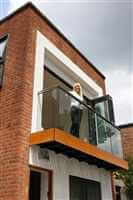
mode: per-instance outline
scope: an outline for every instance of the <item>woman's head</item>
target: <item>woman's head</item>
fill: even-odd
[[[82,89],[80,83],[75,83],[73,87],[73,90],[77,92],[81,97],[82,95]]]

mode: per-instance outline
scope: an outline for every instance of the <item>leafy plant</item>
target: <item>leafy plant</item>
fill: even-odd
[[[118,179],[123,180],[123,181],[125,185],[125,190],[127,194],[127,196],[128,196],[130,200],[133,200],[133,157],[131,157],[127,159],[128,163],[128,171],[122,170],[120,170],[114,173],[115,178]]]

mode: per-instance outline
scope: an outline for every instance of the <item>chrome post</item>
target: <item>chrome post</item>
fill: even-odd
[[[96,142],[98,146],[98,133],[97,120],[97,114],[95,112],[95,119],[96,131]]]

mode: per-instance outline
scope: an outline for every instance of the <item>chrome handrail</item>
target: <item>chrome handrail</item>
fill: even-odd
[[[93,108],[81,101],[70,93],[63,88],[59,85],[55,85],[55,86],[48,88],[45,89],[40,91],[39,93],[38,91],[38,95],[48,93],[55,89],[59,89],[63,91],[73,98],[77,100],[79,103],[80,101],[80,104],[84,105],[86,108],[90,110],[99,117],[108,123],[113,127],[120,131],[119,127],[118,127],[111,122],[109,121],[93,109]]]

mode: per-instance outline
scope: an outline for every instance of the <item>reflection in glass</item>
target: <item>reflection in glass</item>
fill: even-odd
[[[72,176],[70,176],[70,200],[90,200],[88,199],[93,200],[101,200],[101,188],[100,183],[92,180],[89,180],[85,179]]]
[[[122,157],[121,139],[119,130],[109,122],[102,117],[93,110],[88,106],[81,102],[70,94],[70,93],[59,87],[57,87],[44,92],[43,92],[39,95],[43,95],[42,123],[42,127],[45,129],[53,128],[57,128],[62,130],[74,136],[79,138],[85,142],[95,145],[99,148],[105,151],[110,152],[120,157]],[[74,132],[74,133],[71,131],[72,127],[72,117],[71,102],[74,97],[76,101],[79,101],[80,108],[80,112],[79,114],[81,118],[81,120],[79,120],[79,132]]]
[[[111,128],[108,122],[107,122],[102,118],[98,116],[96,117],[97,123],[98,139],[98,147],[106,151],[111,152],[111,148],[110,133],[111,129],[109,128]]]
[[[0,42],[0,56],[2,59],[6,45],[7,41],[2,41],[4,42]]]
[[[7,43],[8,37],[8,35],[5,36],[1,38],[0,39],[0,59],[4,59],[3,58],[5,51]]]
[[[122,144],[121,139],[121,135],[119,130],[115,128],[114,127],[114,131],[112,135],[111,136],[112,149],[112,153],[117,156],[121,158],[123,158]]]

